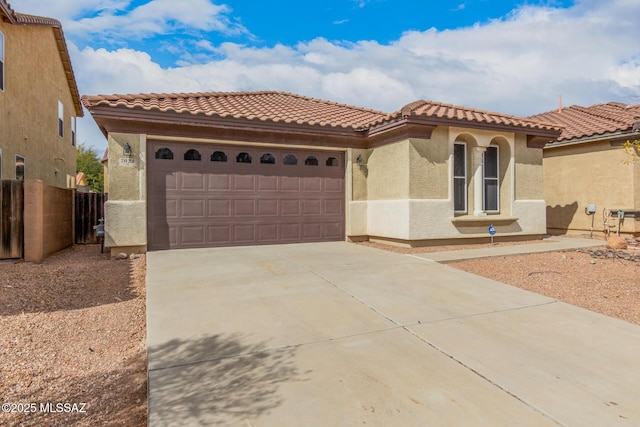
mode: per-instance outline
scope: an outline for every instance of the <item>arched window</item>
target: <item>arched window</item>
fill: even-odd
[[[242,152],[237,155],[236,160],[237,163],[251,163],[252,161],[252,159],[248,152]]]
[[[166,159],[171,160],[174,158],[173,153],[169,148],[164,147],[157,150],[155,154],[155,158],[158,159]]]
[[[184,153],[184,160],[195,161],[200,161],[201,159],[201,155],[198,150],[193,149],[191,149]]]
[[[227,162],[227,156],[224,152],[220,151],[215,151],[211,156],[211,161],[214,162]]]
[[[338,165],[338,161],[337,158],[333,157],[328,157],[326,161],[326,166],[335,167],[339,166]]]
[[[289,154],[284,157],[283,164],[288,165],[297,165],[297,160],[296,156],[292,154]]]
[[[272,154],[268,153],[261,155],[260,162],[262,164],[274,164],[276,163],[275,158]]]
[[[316,157],[312,156],[308,156],[305,161],[305,165],[309,165],[318,166],[318,160]]]

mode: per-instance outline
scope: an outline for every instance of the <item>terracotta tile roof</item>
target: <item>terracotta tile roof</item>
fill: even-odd
[[[89,109],[102,106],[165,112],[172,111],[178,113],[203,114],[209,116],[240,118],[252,120],[348,128],[355,128],[386,117],[386,113],[302,96],[285,92],[269,91],[255,92],[178,93],[174,93],[82,96],[82,103]]]
[[[409,104],[390,116],[392,118],[412,116],[430,118],[440,120],[446,120],[450,125],[454,126],[458,125],[463,126],[467,123],[475,123],[547,131],[552,131],[559,132],[563,126],[548,121],[538,120],[482,110],[431,101],[420,100]]]
[[[69,54],[63,32],[61,23],[56,19],[25,14],[15,12],[7,0],[0,0],[0,17],[5,16],[9,23],[16,25],[27,25],[46,26],[52,28],[60,56],[71,95],[74,103],[76,115],[80,117],[84,115],[76,82]]]
[[[609,102],[585,107],[574,105],[554,111],[550,111],[532,116],[529,118],[561,124],[565,126],[565,130],[557,140],[557,142],[612,133],[629,131],[633,129],[640,119],[640,105],[631,105],[615,102]]]

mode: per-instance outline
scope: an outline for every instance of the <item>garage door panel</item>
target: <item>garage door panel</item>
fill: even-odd
[[[300,224],[281,224],[281,240],[286,241],[300,241],[302,236]]]
[[[231,200],[208,200],[207,202],[208,210],[207,215],[210,217],[231,217]]]
[[[306,216],[314,215],[317,216],[322,215],[322,200],[301,200],[302,210],[302,214]]]
[[[277,192],[278,188],[278,176],[264,176],[260,175],[256,178],[258,178],[258,190],[261,192]]]
[[[258,242],[278,242],[278,224],[259,224],[257,227],[258,236],[257,237]]]
[[[344,202],[341,200],[323,200],[323,214],[328,215],[342,215],[344,212]]]
[[[227,244],[231,243],[231,225],[227,224],[228,225],[211,225],[207,227],[208,235],[208,243],[212,245],[220,245]]]
[[[256,214],[256,200],[233,200],[233,216],[249,216],[254,217]]]
[[[190,225],[188,226],[182,226],[179,228],[180,244],[186,246],[202,246],[206,243],[205,235],[205,225]]]
[[[296,199],[290,200],[282,200],[280,205],[281,207],[281,212],[280,212],[282,216],[300,216],[301,212],[300,200]]]
[[[232,238],[234,242],[243,243],[251,243],[255,242],[256,238],[256,224],[245,224],[243,225],[232,225],[232,231],[233,233]]]
[[[231,191],[231,176],[227,174],[210,174],[207,176],[208,182],[208,189],[216,191]]]
[[[345,188],[343,153],[328,154],[311,150],[244,147],[228,147],[200,144],[162,142],[162,146],[171,148],[175,155],[175,160],[151,161],[148,167],[148,241],[150,250],[157,249],[304,242],[344,239]],[[182,161],[183,154],[189,149],[197,149],[202,155],[202,161]],[[236,163],[236,157],[241,151],[251,155],[253,163]],[[225,152],[229,161],[209,161],[214,151]],[[296,155],[297,165],[284,165],[284,159],[289,154]],[[259,163],[265,153],[271,154],[275,163]],[[311,156],[318,159],[318,165],[305,165],[305,160]],[[150,154],[161,145],[151,140],[148,145]],[[335,157],[339,167],[327,165],[327,157]]]
[[[281,176],[281,180],[280,191],[285,192],[300,192],[300,177]]]
[[[315,192],[320,193],[322,190],[322,178],[318,177],[303,177],[302,180],[302,191],[307,192]]]
[[[258,205],[257,214],[259,216],[278,216],[278,199],[264,199],[262,200],[257,200],[257,207]]]
[[[196,200],[184,199],[180,201],[180,215],[184,218],[194,219],[195,218],[203,219],[206,218],[205,200]]]
[[[251,175],[235,175],[233,182],[233,191],[255,191],[255,176]]]
[[[205,191],[205,175],[198,173],[186,173],[184,172],[179,175],[181,176],[180,183],[179,191],[196,191],[200,192]]]

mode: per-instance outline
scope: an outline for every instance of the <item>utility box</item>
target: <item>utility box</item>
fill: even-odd
[[[589,204],[586,209],[586,213],[589,214],[594,214],[596,211],[596,205],[594,204]]]

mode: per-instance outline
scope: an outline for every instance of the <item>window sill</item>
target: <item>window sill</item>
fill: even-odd
[[[511,223],[515,222],[520,218],[506,215],[487,214],[483,216],[465,215],[456,216],[451,218],[451,222],[455,224],[469,223],[478,224],[506,223]]]

